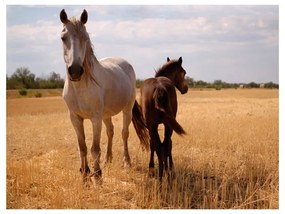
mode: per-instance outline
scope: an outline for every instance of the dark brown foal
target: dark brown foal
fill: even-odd
[[[163,170],[173,169],[172,150],[172,142],[171,137],[174,130],[177,134],[182,135],[186,133],[181,126],[176,120],[177,108],[177,97],[175,87],[183,94],[187,93],[188,87],[184,77],[186,73],[182,66],[182,56],[177,60],[171,60],[167,57],[167,63],[162,66],[157,72],[154,78],[150,78],[144,81],[141,87],[141,97],[142,111],[146,125],[149,131],[150,141],[150,148],[151,150],[149,166],[149,172],[150,176],[154,176],[154,151],[157,155],[159,164],[159,178],[162,182]],[[165,129],[163,142],[161,142],[158,132],[158,124],[164,124]]]

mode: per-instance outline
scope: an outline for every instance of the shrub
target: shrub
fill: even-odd
[[[215,88],[217,90],[221,90],[222,88],[222,86],[220,85],[216,85]]]
[[[19,94],[22,96],[26,96],[28,92],[25,88],[23,88],[19,90]]]
[[[42,97],[42,93],[38,92],[36,92],[34,96],[38,98],[41,97]]]

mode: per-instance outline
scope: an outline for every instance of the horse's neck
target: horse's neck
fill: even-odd
[[[84,77],[86,82],[91,81],[95,81],[98,85],[98,83],[100,76],[100,64],[93,52],[92,48],[90,46],[90,52],[85,58],[83,63],[85,72],[83,73],[85,73]]]

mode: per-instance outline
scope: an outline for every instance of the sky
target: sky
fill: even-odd
[[[239,6],[229,5],[225,6],[221,5],[212,6],[204,5],[99,5],[80,6],[76,5],[50,5],[46,6],[18,5],[6,5],[6,73],[9,77],[20,67],[26,67],[38,77],[48,77],[51,72],[59,73],[63,79],[66,74],[60,35],[62,24],[59,18],[60,11],[64,8],[69,17],[74,16],[79,18],[84,8],[88,13],[88,20],[86,26],[94,47],[95,54],[98,59],[111,56],[118,56],[127,60],[134,68],[138,79],[145,79],[154,76],[155,71],[166,62],[167,57],[174,59],[183,58],[183,66],[189,77],[199,80],[210,82],[217,80],[234,83],[245,83],[254,82],[261,83],[272,81],[279,84],[279,7],[270,5],[258,6],[249,5]]]

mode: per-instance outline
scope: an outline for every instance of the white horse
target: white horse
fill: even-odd
[[[64,9],[60,13],[60,19],[63,24],[63,28],[61,35],[63,50],[64,60],[66,64],[67,75],[63,91],[63,97],[68,107],[70,114],[70,118],[77,135],[81,160],[81,166],[80,170],[83,175],[83,181],[86,181],[90,172],[87,160],[87,148],[85,138],[83,123],[83,119],[91,119],[93,130],[93,143],[91,149],[91,153],[94,160],[94,176],[97,181],[101,179],[102,173],[99,165],[101,152],[100,145],[100,139],[102,124],[102,120],[106,127],[108,139],[108,143],[106,155],[106,161],[112,161],[112,141],[114,132],[113,129],[112,117],[122,111],[123,113],[123,122],[122,137],[124,145],[124,166],[129,167],[131,164],[128,148],[129,125],[132,120],[134,126],[142,144],[147,150],[149,146],[147,131],[142,116],[140,108],[135,99],[136,95],[136,91],[135,87],[136,79],[134,69],[126,60],[119,58],[106,58],[99,60],[95,57],[90,39],[85,27],[88,17],[86,10],[83,11],[79,21],[75,18],[68,19],[67,15]]]

